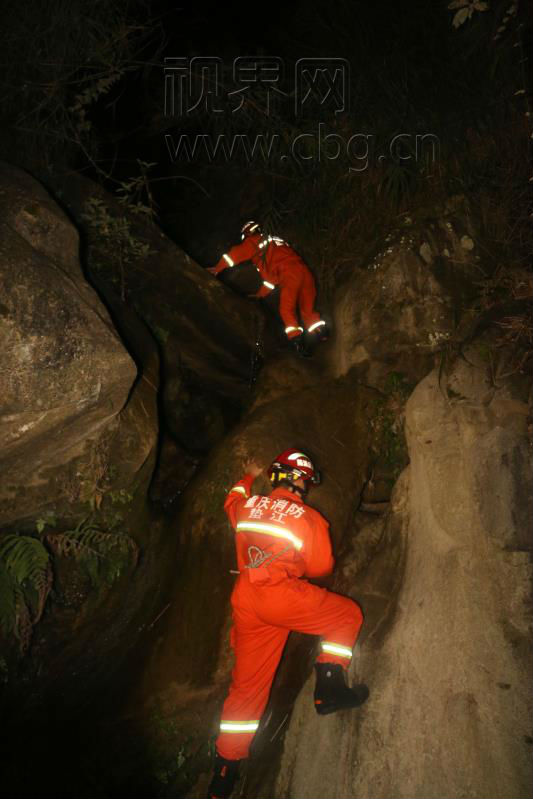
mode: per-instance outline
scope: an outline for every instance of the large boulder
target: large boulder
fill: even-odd
[[[0,168],[1,238],[0,283],[2,287],[0,322],[6,367],[0,376],[0,463],[3,479],[0,489],[1,601],[3,663],[9,677],[2,698],[4,712],[14,707],[21,713],[47,702],[57,704],[69,697],[73,707],[87,700],[96,683],[104,684],[136,641],[130,626],[133,617],[143,611],[150,615],[164,577],[155,569],[150,547],[162,534],[161,525],[151,525],[146,497],[155,462],[158,427],[159,358],[156,343],[143,323],[110,294],[105,303],[85,279],[79,262],[77,229],[41,185],[24,172],[4,164]],[[9,541],[19,554],[10,561],[5,545]],[[25,580],[18,566],[24,562],[29,570]],[[129,589],[127,604],[122,599],[126,584]],[[82,687],[75,675],[85,673]],[[39,595],[37,610],[31,598]],[[30,546],[34,560],[26,558]]]
[[[137,374],[135,364],[125,348],[97,294],[84,280],[78,257],[78,235],[74,226],[42,187],[25,173],[4,164],[0,168],[0,253],[0,328],[3,347],[3,367],[0,377],[0,466],[3,478],[0,490],[0,527],[30,517],[44,508],[79,500],[82,485],[94,484],[100,443],[117,424],[118,415],[124,406]]]

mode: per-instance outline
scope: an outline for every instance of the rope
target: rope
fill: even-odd
[[[293,548],[289,545],[278,553],[269,555],[255,546],[250,546],[248,549],[248,553],[251,562],[244,567],[253,569],[258,568],[266,563],[270,563]],[[258,557],[254,557],[250,550],[255,550],[262,554]]]

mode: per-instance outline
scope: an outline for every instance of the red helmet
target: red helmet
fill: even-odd
[[[305,482],[309,481],[315,485],[320,484],[320,474],[315,468],[308,455],[296,449],[287,449],[276,458],[269,468],[268,475],[271,481],[276,483],[283,479],[291,481],[302,478]]]
[[[243,225],[241,229],[241,237],[243,241],[247,235],[248,236],[256,233],[261,233],[261,226],[256,221],[250,220]]]

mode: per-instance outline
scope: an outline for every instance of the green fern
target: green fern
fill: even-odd
[[[0,546],[0,556],[4,562],[7,570],[20,586],[26,581],[33,583],[37,586],[43,585],[50,567],[50,555],[39,540],[28,536],[7,535],[3,540]]]
[[[120,576],[125,566],[129,564],[136,565],[138,554],[138,548],[134,540],[124,533],[110,532],[103,531],[97,522],[87,518],[79,522],[75,529],[59,533],[49,533],[45,539],[56,555],[67,557],[72,557],[82,562],[89,574],[91,581],[95,586],[101,576],[110,585]]]
[[[8,534],[0,542],[0,623],[5,634],[14,633],[19,640],[21,652],[25,652],[29,645],[32,627],[40,620],[53,582],[53,574],[49,552],[37,538]]]
[[[137,553],[137,546],[132,538],[122,533],[112,533],[103,531],[97,523],[87,518],[79,523],[75,529],[59,533],[51,533],[46,536],[47,541],[58,555],[79,557],[85,554],[93,554],[100,558],[112,550],[127,551]]]
[[[4,633],[8,634],[15,628],[16,612],[16,593],[20,590],[15,581],[7,569],[3,561],[0,559],[0,625]]]
[[[0,627],[5,636],[13,634],[19,641],[21,655],[29,648],[33,628],[41,618],[53,584],[52,555],[70,557],[80,562],[86,569],[94,586],[103,579],[109,586],[120,576],[126,567],[137,564],[138,547],[131,537],[123,533],[103,531],[97,523],[89,518],[81,521],[75,529],[60,533],[48,533],[43,541],[31,536],[9,534],[0,539]]]

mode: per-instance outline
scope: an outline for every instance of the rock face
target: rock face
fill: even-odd
[[[530,472],[531,454],[527,444],[527,385],[512,377],[491,380],[484,345],[472,348],[443,381],[434,370],[419,384],[406,405],[407,437],[411,462],[395,488],[390,519],[406,543],[407,560],[395,618],[380,646],[370,631],[352,668],[370,683],[371,697],[362,710],[321,721],[313,717],[311,679],[298,702],[285,743],[284,758],[275,796],[301,798],[322,795],[350,797],[479,797],[532,797],[532,755],[531,568],[527,519],[531,518]],[[495,374],[505,375],[505,363],[500,357]],[[316,742],[311,749],[306,745],[310,737]]]
[[[91,271],[97,273],[100,280],[124,294],[127,303],[135,308],[157,337],[161,348],[166,376],[171,380],[191,374],[204,392],[216,393],[238,400],[249,390],[250,368],[257,335],[262,325],[261,315],[252,303],[237,296],[199,266],[155,225],[125,209],[117,200],[92,181],[72,173],[57,180],[56,193],[66,204],[86,238]],[[173,402],[175,396],[171,385],[169,402]]]
[[[134,542],[136,555],[112,583],[95,586],[64,554],[53,555],[54,591],[33,632],[29,658],[15,654],[16,644],[0,660],[3,718],[31,717],[10,735],[4,781],[14,795],[197,796],[205,795],[210,765],[206,743],[214,737],[233,662],[229,642],[235,540],[222,508],[226,494],[251,456],[266,466],[279,451],[294,445],[310,453],[326,479],[308,498],[330,521],[337,568],[328,586],[359,601],[366,619],[349,676],[369,682],[371,699],[359,710],[319,719],[313,707],[315,637],[292,636],[277,673],[269,705],[235,795],[300,799],[322,797],[531,799],[531,590],[529,387],[490,332],[479,338],[450,366],[433,369],[435,356],[453,333],[454,317],[468,293],[475,240],[459,222],[430,222],[416,234],[400,234],[370,269],[344,287],[336,308],[336,337],[309,362],[272,352],[257,381],[249,379],[255,341],[262,336],[263,316],[206,274],[153,226],[125,217],[105,193],[74,175],[63,183],[67,203],[87,234],[98,294],[85,282],[78,262],[78,234],[50,197],[26,175],[5,165],[1,169],[0,324],[6,369],[0,378],[0,467],[0,536],[27,531],[38,542],[35,521],[49,509],[78,518],[89,502],[102,527],[123,510],[121,524]],[[147,503],[158,430],[158,398],[167,422],[151,496],[166,519]],[[157,338],[166,382],[159,398],[159,353],[145,323]],[[23,776],[13,750],[38,766]],[[70,766],[58,777],[55,766],[57,751]],[[91,705],[76,739],[82,700]],[[404,417],[411,465],[405,469]],[[60,716],[54,728],[46,703]],[[83,775],[81,751],[92,764]],[[254,489],[269,491],[264,477]]]
[[[27,175],[6,165],[1,166],[0,278],[0,336],[2,341],[3,365],[0,381],[0,467],[3,477],[0,492],[0,526],[28,517],[63,500],[74,501],[79,498],[81,484],[91,480],[98,443],[117,421],[117,416],[125,404],[137,372],[135,365],[118,336],[102,303],[83,278],[78,257],[78,234],[72,224],[44,190]]]
[[[385,376],[392,370],[399,370],[416,382],[431,369],[434,354],[451,338],[461,306],[470,289],[472,278],[475,274],[475,246],[473,238],[466,232],[464,222],[451,213],[439,219],[415,224],[408,218],[402,228],[386,236],[384,248],[364,270],[355,272],[346,286],[339,290],[335,305],[334,324],[336,333],[335,352],[335,374],[344,374],[355,365],[370,385],[381,385]]]
[[[154,467],[158,428],[157,394],[159,379],[159,360],[155,342],[140,319],[109,297],[108,309],[85,279],[79,261],[79,240],[76,228],[40,184],[21,171],[3,164],[0,168],[0,201],[2,208],[0,227],[0,330],[4,364],[0,379],[0,465],[3,479],[0,488],[0,541],[30,542],[48,566],[45,587],[31,560],[32,577],[24,582],[2,551],[2,662],[6,677],[1,702],[6,720],[15,707],[15,716],[50,703],[56,708],[79,705],[114,672],[136,641],[131,629],[132,617],[151,613],[162,579],[155,571],[150,547],[161,534],[160,526],[151,526],[145,499]],[[99,564],[90,576],[87,557],[91,554],[112,570],[105,579]],[[31,595],[40,590],[40,612],[31,611]],[[128,554],[122,559],[112,547],[123,544]],[[96,536],[91,543],[83,543],[83,534]],[[137,564],[139,550],[143,553],[143,565]],[[126,582],[129,601],[123,602]],[[19,604],[12,613],[13,596]]]

